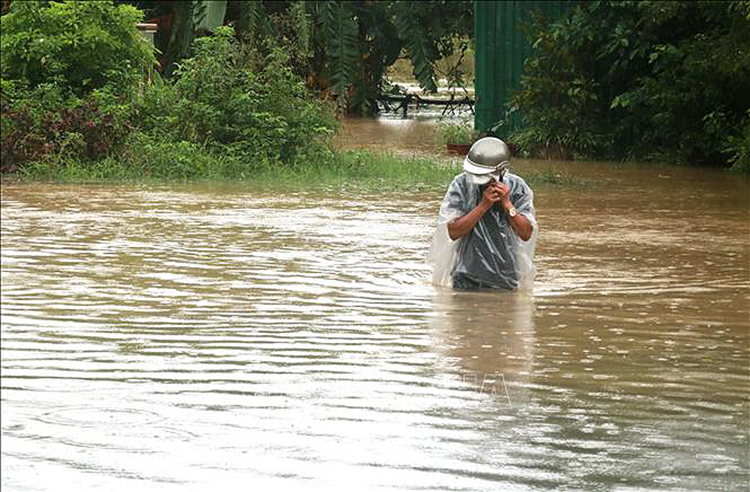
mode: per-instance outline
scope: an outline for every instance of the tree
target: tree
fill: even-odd
[[[745,162],[750,143],[745,141],[750,122],[750,25],[748,2],[595,2],[578,4],[560,21],[532,29],[534,52],[526,61],[521,90],[514,95],[510,106],[522,114],[525,126],[513,136],[515,142],[533,151],[548,148],[551,143],[574,155],[601,158],[628,158],[717,165]]]
[[[458,36],[471,36],[473,27],[473,3],[468,1],[455,2],[445,1],[414,2],[410,1],[375,2],[340,2],[328,1],[314,4],[314,18],[318,28],[314,31],[326,39],[318,38],[314,44],[315,48],[323,51],[314,70],[324,76],[328,86],[345,101],[350,112],[372,113],[377,111],[376,99],[382,93],[385,70],[397,60],[404,51],[414,67],[414,77],[423,89],[429,92],[437,90],[435,67],[436,61],[451,55],[454,50],[454,38]]]
[[[433,91],[437,89],[435,66],[437,61],[452,54],[454,50],[454,38],[471,36],[473,28],[473,4],[470,0],[394,1],[226,1],[197,0],[181,2],[142,0],[129,2],[147,11],[147,15],[161,20],[160,32],[157,36],[157,46],[162,52],[162,66],[166,74],[171,74],[175,62],[190,54],[190,45],[195,36],[211,31],[219,21],[220,13],[225,13],[222,23],[234,25],[239,37],[260,53],[267,54],[275,47],[283,47],[289,54],[296,71],[307,79],[309,85],[327,94],[333,94],[348,112],[372,113],[377,111],[377,98],[383,92],[385,71],[405,52],[414,67],[414,76],[424,90]]]

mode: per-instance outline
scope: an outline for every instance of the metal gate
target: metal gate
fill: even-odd
[[[512,93],[519,88],[524,61],[531,51],[531,47],[522,30],[522,26],[531,24],[531,13],[537,11],[550,20],[558,19],[574,2],[570,1],[494,1],[476,0],[474,12],[475,32],[475,129],[484,131],[497,123],[505,114],[507,101]],[[510,127],[503,128],[503,134],[520,127],[520,115],[514,115],[510,122]]]

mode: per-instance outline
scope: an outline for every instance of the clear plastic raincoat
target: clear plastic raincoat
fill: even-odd
[[[437,226],[430,250],[430,260],[433,265],[433,284],[458,289],[485,289],[530,290],[533,286],[535,271],[533,260],[538,230],[533,203],[533,192],[521,177],[508,172],[503,178],[503,183],[510,187],[510,199],[519,214],[523,214],[533,225],[533,233],[529,241],[523,241],[512,228],[506,213],[499,204],[495,205],[481,218],[470,232],[454,241],[450,239],[447,227],[448,223],[469,213],[481,200],[484,187],[477,184],[471,174],[463,173],[454,178],[441,204]]]

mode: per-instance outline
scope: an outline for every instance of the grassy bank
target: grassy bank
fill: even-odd
[[[460,170],[457,165],[451,165],[450,160],[419,157],[404,157],[391,154],[365,151],[350,151],[332,152],[322,157],[293,165],[272,164],[263,162],[246,162],[230,155],[213,154],[207,150],[188,145],[170,146],[166,144],[156,152],[151,149],[146,149],[136,155],[126,155],[124,159],[107,158],[97,162],[87,163],[71,159],[32,163],[25,167],[23,173],[17,175],[17,179],[24,181],[48,181],[72,183],[111,182],[173,182],[196,181],[230,181],[307,186],[312,187],[323,186],[327,187],[352,186],[374,190],[384,187],[391,189],[428,188],[446,185]]]
[[[25,181],[47,181],[73,183],[113,182],[233,181],[306,186],[304,187],[354,187],[376,191],[380,189],[396,190],[411,189],[443,189],[461,169],[460,160],[437,154],[434,158],[422,157],[405,157],[387,153],[359,150],[329,152],[325,157],[292,166],[245,162],[228,154],[220,155],[212,153],[207,149],[185,143],[173,145],[164,143],[157,148],[143,148],[126,153],[122,158],[107,158],[94,162],[84,162],[73,159],[60,159],[30,164],[10,179]],[[547,170],[522,174],[529,184],[580,185],[582,181],[566,175]]]

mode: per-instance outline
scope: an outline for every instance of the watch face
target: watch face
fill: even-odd
[[[514,207],[509,210],[509,214],[511,217],[515,217],[517,215],[517,211]]]

